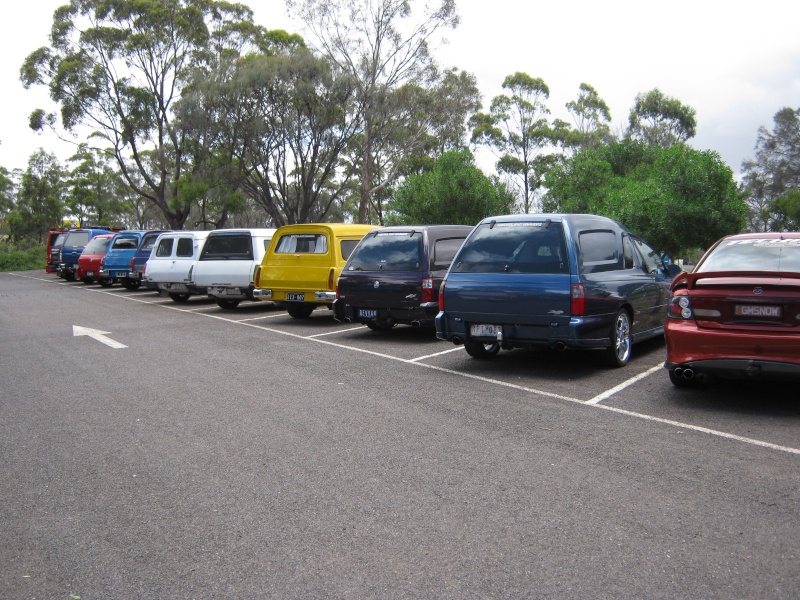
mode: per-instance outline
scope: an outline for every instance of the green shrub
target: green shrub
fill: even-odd
[[[36,246],[24,249],[10,247],[5,244],[0,243],[0,272],[11,271],[44,270],[46,261],[45,255],[46,251],[46,246]]]

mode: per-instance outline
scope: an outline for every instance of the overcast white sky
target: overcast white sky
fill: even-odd
[[[456,0],[462,24],[446,34],[450,43],[435,50],[442,67],[454,66],[476,74],[486,110],[492,97],[500,93],[504,77],[519,70],[546,81],[551,93],[548,105],[554,117],[570,120],[564,103],[575,99],[582,81],[593,86],[610,107],[615,131],[624,127],[636,94],[656,88],[697,110],[697,136],[690,142],[697,150],[715,150],[736,173],[744,159],[752,157],[759,125],[772,128],[774,114],[783,107],[800,108],[800,39],[796,33],[800,19],[800,3],[783,0],[732,1],[682,0],[667,2],[616,0],[598,1]],[[49,134],[37,135],[26,126],[32,108],[51,108],[45,89],[25,90],[19,80],[19,68],[30,51],[47,44],[53,11],[67,0],[31,0],[5,4],[0,29],[1,83],[3,114],[0,124],[0,166],[25,169],[30,155],[41,147],[56,154],[63,162],[75,147]],[[283,0],[249,0],[256,22],[270,28],[282,28],[303,33],[301,27],[287,19]]]

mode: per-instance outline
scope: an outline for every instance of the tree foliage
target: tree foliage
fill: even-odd
[[[750,229],[758,231],[774,230],[779,231],[796,227],[797,223],[790,215],[794,196],[791,191],[800,190],[800,108],[794,109],[784,107],[775,114],[773,120],[774,126],[771,131],[764,127],[759,127],[755,151],[755,158],[746,160],[742,163],[743,175],[742,188],[748,195]]]
[[[714,151],[701,152],[681,145],[666,148],[629,141],[625,141],[596,149],[582,151],[548,174],[546,184],[549,190],[545,197],[545,210],[556,212],[601,214],[616,219],[640,235],[656,248],[676,257],[694,249],[707,247],[722,236],[743,231],[746,219],[746,204],[738,192],[731,169],[724,164]]]
[[[11,239],[16,243],[27,240],[42,244],[50,227],[61,224],[64,211],[62,197],[64,188],[62,168],[57,158],[41,149],[30,157],[26,171],[22,174],[15,202],[7,216],[7,225]]]
[[[611,143],[615,141],[610,128],[611,116],[609,107],[592,86],[586,83],[581,83],[577,99],[566,103],[566,108],[571,115],[576,127],[568,133],[565,147],[578,150],[589,148],[596,148],[602,145]]]
[[[353,78],[356,91],[356,111],[352,116],[358,123],[359,135],[352,140],[350,165],[358,174],[360,184],[357,219],[361,223],[369,223],[371,209],[381,210],[374,205],[376,198],[382,198],[381,192],[395,180],[407,156],[418,151],[433,123],[431,116],[442,113],[438,110],[431,111],[424,94],[418,92],[431,89],[441,78],[431,53],[431,44],[436,41],[439,31],[459,24],[454,0],[437,0],[435,5],[410,0],[287,0],[288,8],[306,24],[319,49],[341,71]]]
[[[396,190],[387,222],[391,224],[457,224],[474,225],[484,217],[511,212],[515,199],[497,179],[491,180],[475,165],[472,153],[467,149],[444,152],[435,162],[431,170],[421,174],[409,176]]]
[[[546,105],[550,92],[546,83],[540,78],[534,78],[522,71],[506,77],[502,85],[509,93],[499,95],[492,99],[489,113],[478,113],[472,116],[470,123],[472,127],[472,142],[489,146],[499,156],[496,165],[499,172],[515,178],[519,181],[522,192],[522,211],[528,213],[534,206],[534,196],[543,183],[544,174],[554,163],[556,156],[544,151],[565,140],[569,129],[566,123],[560,121],[548,122],[550,112]]]
[[[174,126],[172,109],[192,67],[213,62],[221,55],[237,53],[248,46],[268,43],[265,32],[252,24],[252,11],[243,5],[211,0],[72,0],[55,11],[49,46],[34,51],[26,59],[20,71],[21,80],[26,87],[39,84],[48,85],[51,97],[60,107],[60,115],[46,114],[39,108],[32,113],[30,124],[35,129],[60,124],[67,132],[86,125],[102,135],[113,149],[119,168],[130,186],[159,207],[173,228],[182,228],[192,206],[180,201],[177,187],[188,161],[185,134]]]
[[[656,88],[644,94],[637,95],[633,107],[630,112],[628,129],[626,135],[628,139],[636,140],[666,148],[676,144],[685,142],[696,135],[696,110],[686,105],[682,104],[679,100],[665,96],[660,90]]]

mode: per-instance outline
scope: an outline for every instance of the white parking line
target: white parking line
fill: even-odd
[[[311,339],[331,335],[335,335],[352,331],[360,330],[364,328],[363,326],[356,326],[358,327],[353,327],[345,329],[341,329],[333,331],[307,336],[305,336]]]
[[[444,351],[415,358],[407,361],[412,363],[423,360],[443,355],[461,350],[461,347],[455,346]]]
[[[251,323],[234,320],[221,315],[193,311],[179,305],[159,304],[165,308],[202,316],[303,340],[307,340],[340,348],[438,371],[461,377],[480,381],[490,384],[517,390],[536,395],[570,402],[597,409],[613,412],[617,414],[735,441],[751,445],[796,455],[800,455],[800,448],[784,446],[708,428],[600,404],[603,400],[645,378],[663,368],[662,364],[658,365],[587,401],[506,382],[419,362],[428,357],[420,357],[413,359],[407,359],[320,339],[316,336],[307,336],[279,330]],[[151,304],[145,300],[111,293],[101,289],[83,288],[89,291],[106,294],[136,302]],[[458,347],[428,356],[433,357],[453,351]],[[40,279],[35,276],[30,279]]]
[[[663,370],[663,364],[659,364],[640,374],[604,392],[585,402],[588,405],[596,405],[637,382],[660,370]]]
[[[282,317],[286,317],[288,313],[284,312],[279,313],[250,318],[244,319],[238,319],[239,322],[244,322],[275,318]]]

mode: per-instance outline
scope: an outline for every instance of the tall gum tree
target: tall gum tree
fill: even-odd
[[[509,93],[493,97],[489,113],[477,113],[471,117],[472,133],[472,142],[489,146],[498,155],[497,170],[521,181],[523,210],[526,214],[533,208],[535,194],[542,184],[544,175],[552,164],[553,155],[545,150],[554,147],[568,135],[568,125],[561,121],[548,122],[550,111],[546,104],[550,94],[549,86],[540,78],[535,78],[521,71],[506,77],[501,86]]]
[[[60,108],[60,116],[37,109],[31,114],[30,125],[34,129],[59,126],[70,133],[86,126],[109,143],[124,178],[136,192],[159,207],[171,228],[182,229],[193,205],[179,200],[176,186],[187,166],[186,137],[175,125],[172,108],[179,96],[190,68],[222,52],[236,52],[252,43],[261,31],[252,22],[252,11],[245,5],[209,0],[72,0],[54,12],[49,45],[29,54],[20,70],[20,77],[25,87],[47,85],[52,98]]]
[[[413,0],[286,0],[287,8],[305,23],[310,32],[309,40],[342,71],[352,76],[356,83],[357,113],[353,116],[360,124],[360,135],[354,138],[353,165],[360,179],[359,202],[357,220],[361,223],[369,223],[372,197],[392,182],[399,172],[404,157],[424,143],[428,127],[417,110],[398,110],[397,103],[403,96],[402,89],[429,88],[439,75],[430,48],[444,28],[454,28],[459,24],[454,0],[439,0],[431,5]]]

